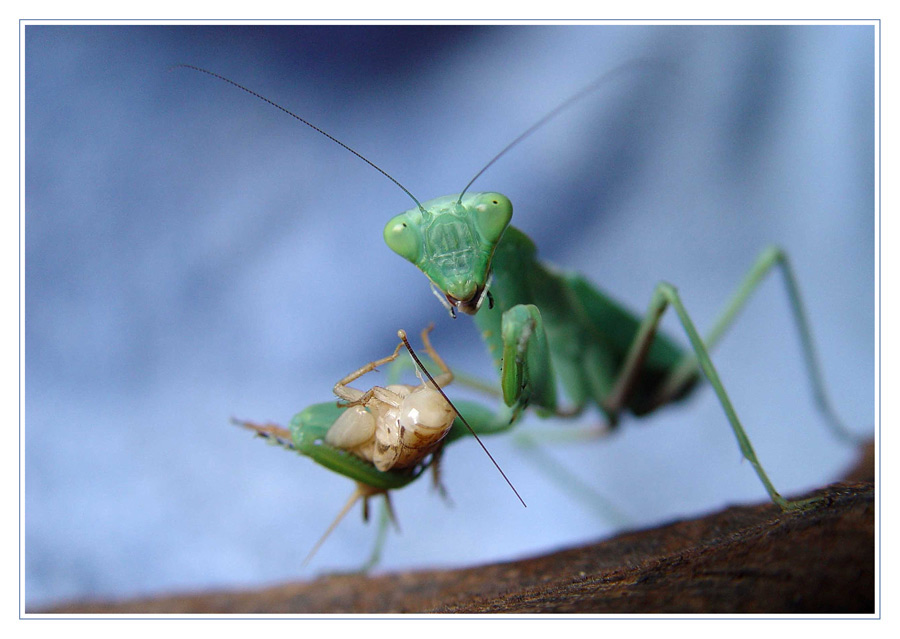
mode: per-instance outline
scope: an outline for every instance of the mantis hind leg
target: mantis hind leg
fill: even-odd
[[[716,394],[730,424],[742,454],[750,463],[772,500],[784,510],[794,509],[797,505],[789,502],[778,493],[762,466],[743,427],[740,422],[729,397],[709,356],[708,351],[687,312],[675,287],[670,284],[663,282],[657,285],[647,312],[634,340],[614,391],[607,400],[606,410],[615,413],[625,405],[629,391],[634,385],[663,313],[669,305],[673,306],[696,354],[699,366],[708,379]]]
[[[818,404],[828,417],[830,425],[841,437],[852,437],[839,421],[827,401],[808,325],[794,277],[784,252],[776,248],[769,248],[762,253],[745,279],[720,316],[705,343],[701,338],[685,308],[675,287],[664,282],[657,286],[646,314],[633,341],[614,389],[606,401],[606,410],[614,413],[620,411],[626,404],[629,392],[634,387],[662,316],[669,305],[674,308],[692,346],[693,354],[687,356],[677,365],[660,391],[659,404],[678,394],[686,384],[692,383],[700,370],[706,376],[713,388],[725,413],[743,456],[749,461],[773,501],[785,510],[800,507],[802,503],[788,502],[776,490],[761,465],[709,355],[709,349],[717,343],[766,273],[775,265],[781,266],[787,283],[789,296],[802,341],[807,365]]]
[[[862,440],[850,430],[837,415],[827,394],[810,326],[794,273],[787,255],[781,248],[773,246],[762,251],[738,288],[724,307],[704,341],[707,350],[712,350],[732,324],[750,297],[765,277],[773,268],[778,267],[783,275],[791,309],[801,342],[806,367],[814,399],[832,433],[839,439],[856,444]],[[657,405],[666,404],[699,374],[697,356],[689,353],[675,368],[661,387],[655,401]]]

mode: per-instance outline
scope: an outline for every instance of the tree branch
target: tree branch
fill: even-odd
[[[59,613],[230,613],[541,613],[874,613],[875,579],[873,448],[870,444],[860,465],[846,476],[850,481],[834,484],[812,494],[822,499],[806,511],[784,513],[770,503],[729,508],[716,514],[641,531],[625,533],[606,541],[524,560],[465,569],[398,573],[372,577],[360,575],[329,576],[257,590],[157,597],[116,602],[73,602],[46,612]]]

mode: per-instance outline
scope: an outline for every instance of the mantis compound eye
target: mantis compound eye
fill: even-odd
[[[384,239],[389,248],[402,257],[415,264],[419,261],[422,250],[422,240],[418,229],[414,227],[405,214],[401,214],[391,219],[384,228]]]
[[[512,217],[512,205],[509,199],[501,193],[479,193],[474,208],[476,215],[476,223],[483,240],[493,244],[499,242]]]

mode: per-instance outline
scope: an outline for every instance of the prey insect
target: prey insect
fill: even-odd
[[[430,467],[436,487],[443,493],[439,473],[440,460],[444,443],[468,434],[478,439],[478,431],[486,434],[495,430],[493,417],[474,409],[474,419],[467,420],[442,390],[453,381],[453,373],[433,347],[429,339],[430,325],[421,334],[424,350],[442,372],[433,378],[412,349],[403,330],[398,331],[399,342],[391,355],[370,362],[349,374],[335,384],[333,391],[341,401],[314,405],[295,415],[288,429],[272,424],[260,424],[239,420],[234,422],[287,449],[301,453],[328,468],[355,480],[356,487],[345,505],[306,558],[307,563],[356,502],[362,500],[364,520],[368,520],[370,498],[382,495],[390,521],[398,526],[390,499],[390,491],[408,485]],[[413,360],[422,383],[418,385],[398,384],[375,386],[363,391],[349,385],[378,367],[395,361],[405,346]],[[482,443],[484,450],[517,496],[522,499]]]
[[[582,413],[589,404],[597,407],[612,428],[626,412],[640,417],[688,396],[705,377],[713,388],[741,452],[750,463],[772,501],[787,510],[803,504],[786,500],[768,478],[709,355],[762,281],[772,270],[779,270],[784,279],[816,402],[836,436],[852,442],[858,438],[841,422],[828,400],[808,321],[788,257],[778,246],[763,250],[706,335],[701,337],[675,286],[663,281],[656,286],[644,316],[633,313],[575,273],[561,271],[539,260],[534,242],[524,233],[510,224],[514,207],[506,196],[495,192],[468,193],[470,186],[496,161],[542,125],[594,91],[631,64],[624,65],[598,79],[548,113],[498,153],[458,193],[421,202],[392,176],[356,151],[304,119],[247,88],[217,74],[195,67],[188,67],[224,81],[272,105],[337,143],[390,179],[412,199],[415,206],[387,221],[383,235],[388,247],[421,270],[452,317],[459,312],[473,316],[497,368],[504,405],[492,423],[504,420],[509,429],[530,406],[541,416],[571,417]],[[658,328],[667,308],[673,307],[691,348],[685,349]],[[558,397],[557,388],[565,390],[565,400]]]

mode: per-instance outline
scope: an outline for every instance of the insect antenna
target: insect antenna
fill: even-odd
[[[620,74],[635,67],[646,66],[650,67],[669,66],[659,62],[638,59],[623,64],[607,72],[575,94],[567,99],[545,115],[512,141],[496,155],[483,167],[478,171],[461,192],[457,203],[461,203],[462,197],[479,177],[498,160],[514,147],[556,116]]]
[[[406,347],[417,366],[425,375],[431,383],[434,388],[441,394],[475,439],[517,497],[524,507],[528,507],[512,483],[467,421],[427,370],[420,360],[411,346],[404,330],[399,330],[398,335]]]
[[[364,519],[368,520],[368,499],[375,495],[384,494],[388,516],[395,526],[399,529],[388,492],[375,489],[364,484],[357,483],[357,487],[336,517],[303,560],[302,565],[306,566],[317,552],[325,541],[355,504],[358,500],[363,499],[363,505]]]
[[[420,210],[424,211],[420,202],[397,180],[373,162],[349,146],[323,130],[277,103],[254,91],[228,78],[203,68],[188,64],[178,64],[170,67],[169,71],[180,68],[189,69],[211,76],[227,83],[259,99],[289,115],[340,146],[362,160],[391,181],[412,199]]]

